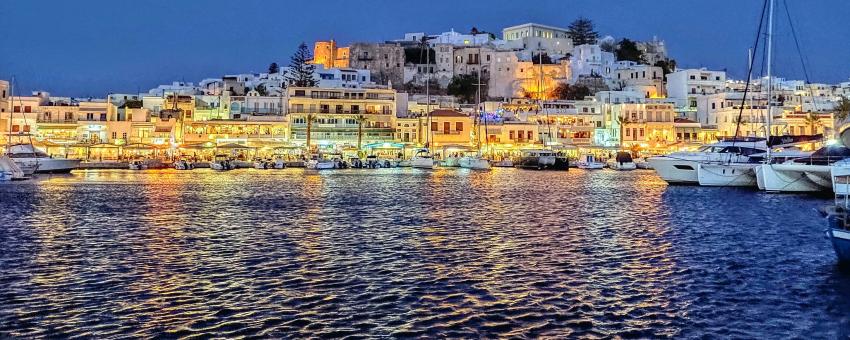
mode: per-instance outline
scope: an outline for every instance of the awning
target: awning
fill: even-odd
[[[123,149],[128,150],[150,150],[163,148],[160,146],[150,144],[140,143],[134,143],[132,144],[128,144],[124,146],[123,145]]]
[[[252,149],[252,147],[250,147],[243,145],[232,143],[227,143],[229,144],[225,144],[216,146],[216,148],[221,149]]]

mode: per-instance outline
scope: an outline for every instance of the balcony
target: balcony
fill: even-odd
[[[44,124],[75,124],[79,121],[78,120],[74,118],[68,119],[64,119],[45,117],[38,117],[36,120],[37,123]]]

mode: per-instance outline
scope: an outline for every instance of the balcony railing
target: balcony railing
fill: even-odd
[[[78,120],[74,118],[68,119],[50,118],[46,117],[44,118],[40,117],[36,119],[37,124],[38,123],[51,124],[74,124],[78,122]]]

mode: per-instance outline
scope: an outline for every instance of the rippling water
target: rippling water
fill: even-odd
[[[564,337],[836,337],[850,335],[850,271],[838,267],[830,245],[823,235],[825,225],[814,209],[830,199],[791,195],[776,195],[731,188],[669,187],[652,172],[572,171],[564,173],[496,169],[488,173],[459,170],[418,171],[413,169],[351,170],[318,173],[301,170],[259,171],[251,169],[225,173],[160,171],[92,171],[0,186],[0,337],[252,336],[269,337]]]

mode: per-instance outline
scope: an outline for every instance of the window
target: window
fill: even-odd
[[[630,133],[630,129],[625,129],[625,134],[627,137],[631,135]]]
[[[456,129],[454,130],[459,131],[463,131],[463,122],[456,122]]]
[[[640,135],[640,137],[644,137],[644,129],[642,128],[639,129]]]
[[[20,106],[14,106],[13,108],[13,112],[18,113],[20,112],[21,108]]]
[[[122,134],[122,139],[126,140],[127,138],[127,133],[125,132],[123,133]]]
[[[513,130],[509,131],[509,139],[513,140],[515,135]]]
[[[443,132],[446,134],[450,133],[450,129],[451,123],[449,122],[444,122],[443,127]]]
[[[31,113],[32,111],[32,110],[31,106],[24,106],[24,112],[27,113]]]
[[[527,138],[528,140],[532,140],[533,138],[533,132],[531,131],[527,131]]]
[[[117,139],[117,132],[112,132],[112,137],[113,141],[115,139]]]
[[[107,119],[107,114],[105,113],[101,113],[100,116],[100,120],[102,121],[106,121]]]
[[[434,132],[438,131],[438,123],[436,122],[431,122],[431,131]]]

